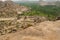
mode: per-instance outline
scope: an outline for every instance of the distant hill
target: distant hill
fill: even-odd
[[[55,4],[58,6],[60,6],[60,1],[57,1]]]
[[[38,3],[40,1],[13,1],[16,3]]]
[[[19,4],[22,3],[37,3],[43,6],[46,5],[60,5],[60,1],[55,1],[51,2],[43,1],[14,1],[14,2]]]
[[[38,3],[43,6],[46,5],[60,5],[60,1],[49,2],[43,1]]]

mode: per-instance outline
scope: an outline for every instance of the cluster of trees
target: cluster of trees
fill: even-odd
[[[30,16],[35,16],[33,15],[38,16],[45,16],[49,18],[50,19],[54,19],[59,16],[60,16],[60,7],[56,6],[57,5],[52,5],[40,6],[39,4],[33,3],[22,3],[20,4],[31,8],[31,11],[29,12],[24,13],[23,15]]]

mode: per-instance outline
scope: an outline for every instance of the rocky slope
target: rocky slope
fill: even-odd
[[[34,26],[32,26],[22,30],[18,30],[18,31],[14,33],[8,34],[1,36],[0,35],[0,40],[60,40],[60,20],[56,21],[46,21],[38,24]]]
[[[48,21],[47,20],[45,17],[35,16],[20,16],[20,18],[19,19],[11,18],[0,18],[0,35],[4,35],[10,33],[11,33],[18,30],[19,29],[25,29],[29,27],[33,26],[44,21]]]
[[[17,17],[20,13],[25,12],[29,9],[28,8],[23,6],[19,6],[19,5],[14,3],[14,2],[11,1],[7,2],[8,1],[2,2],[0,0],[0,6],[1,4],[0,9],[0,16],[1,14],[0,19],[0,40],[60,40],[60,20],[56,21],[48,21],[48,19],[44,17],[36,16],[21,16]]]
[[[25,12],[29,9],[27,7],[23,6],[22,6],[11,1],[3,1],[5,2],[0,1],[0,35],[3,35],[9,32],[10,32],[12,31],[10,30],[15,28],[17,24],[17,18],[18,14],[22,14],[22,12]],[[8,31],[7,32],[7,30],[8,30]],[[14,28],[13,28],[13,27],[14,27]]]
[[[24,6],[21,6],[11,1],[3,1],[5,2],[0,1],[0,6],[1,4],[0,11],[0,35],[3,35],[15,32],[19,29],[23,29],[27,28],[31,26],[33,26],[37,23],[39,23],[43,21],[44,21],[48,20],[44,17],[34,16],[21,16],[19,15],[23,12],[29,11],[27,10],[30,9]]]
[[[6,1],[4,2],[0,1],[0,17],[14,17],[12,16],[16,17],[17,15],[18,14],[25,11],[25,13],[28,9],[28,8],[24,6],[20,6],[20,5],[15,3],[11,1]]]

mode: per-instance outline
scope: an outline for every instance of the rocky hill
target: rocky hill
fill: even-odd
[[[11,1],[3,1],[5,2],[0,1],[0,35],[3,35],[9,32],[6,30],[8,30],[14,28],[16,28],[17,24],[18,26],[17,21],[17,16],[20,14],[22,14],[22,12],[25,12],[29,9],[27,7],[23,6],[22,6]],[[10,32],[12,31],[8,31]]]
[[[3,1],[5,2],[0,1],[0,17],[13,17],[14,15],[14,17],[19,13],[24,12],[22,11],[27,11],[28,9],[28,8],[24,6],[20,6],[20,5],[15,3],[11,1]]]
[[[39,23],[43,21],[44,21],[48,20],[44,17],[34,16],[21,16],[20,14],[24,13],[22,12],[26,12],[30,9],[24,6],[22,6],[11,1],[3,1],[5,2],[0,1],[0,6],[1,4],[0,11],[0,35],[6,35],[6,34],[14,32],[18,30],[19,29],[23,29],[27,28],[31,26],[33,26],[37,23]]]
[[[38,3],[42,6],[49,5],[53,5],[60,6],[60,1],[56,1],[50,2],[42,1]]]
[[[6,1],[4,2],[0,1],[0,6],[1,4],[0,9],[0,40],[60,40],[60,20],[56,21],[49,21],[46,17],[36,16],[21,16],[19,15],[23,12],[25,12],[29,10],[27,7],[16,4],[14,2],[10,1]]]

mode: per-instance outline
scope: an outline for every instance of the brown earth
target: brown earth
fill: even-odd
[[[28,28],[22,30],[18,30],[18,31],[14,33],[8,34],[1,36],[0,35],[0,40],[60,40],[60,20],[56,21],[48,21],[42,22],[36,25],[37,26],[32,26]]]

